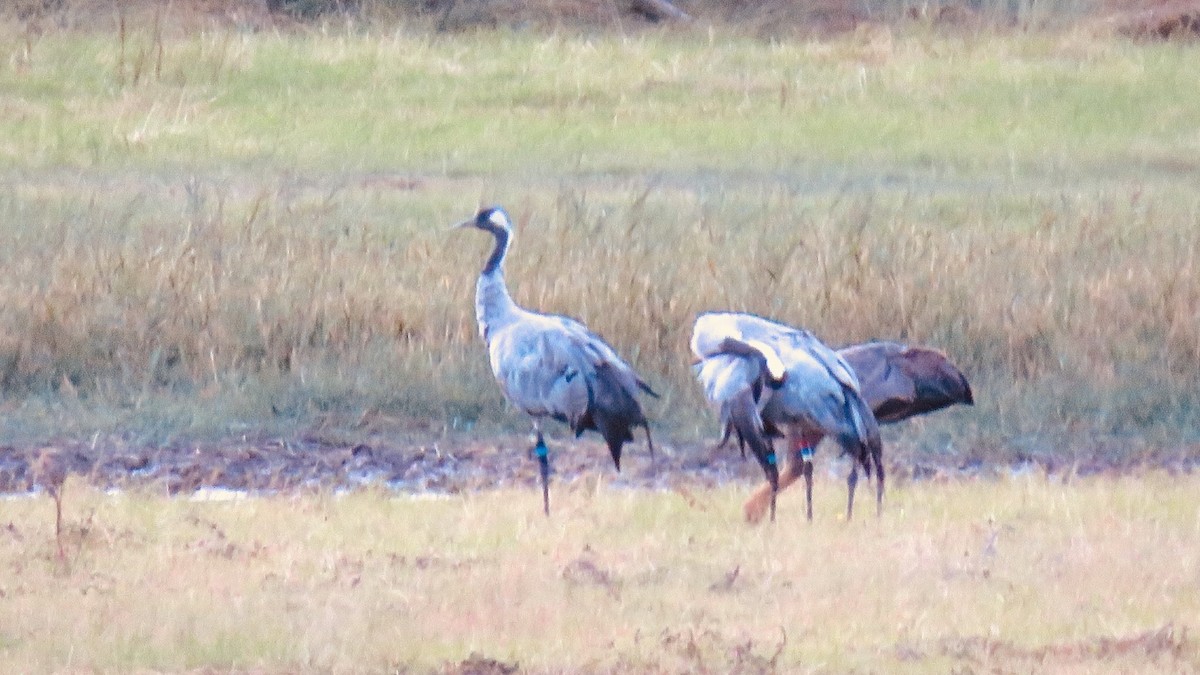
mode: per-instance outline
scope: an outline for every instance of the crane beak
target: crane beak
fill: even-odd
[[[450,226],[449,230],[454,230],[461,229],[474,226],[475,221],[474,217],[460,222]]]

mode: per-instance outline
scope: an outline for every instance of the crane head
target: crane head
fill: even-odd
[[[511,231],[512,227],[511,221],[505,210],[498,206],[482,208],[474,217],[455,224],[452,229],[472,227],[494,233],[501,231]]]

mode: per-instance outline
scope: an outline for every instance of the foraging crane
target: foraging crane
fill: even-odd
[[[964,374],[942,353],[933,349],[880,341],[846,347],[837,351],[852,367],[860,379],[863,394],[880,423],[894,423],[914,416],[936,411],[955,404],[974,405],[973,392]]]
[[[496,241],[477,282],[475,305],[479,331],[487,346],[491,368],[507,399],[532,418],[536,441],[532,450],[539,461],[544,511],[549,516],[548,480],[550,463],[541,425],[547,416],[569,424],[577,437],[586,430],[595,430],[603,436],[619,472],[622,446],[633,440],[632,428],[644,427],[651,457],[655,454],[647,421],[636,396],[639,390],[657,398],[655,392],[602,339],[571,318],[538,313],[521,308],[509,297],[502,267],[513,236],[511,219],[501,207],[491,207],[480,210],[475,217],[459,223],[456,228],[472,227],[490,233]]]
[[[696,319],[690,347],[699,360],[695,370],[709,401],[718,408],[726,436],[736,432],[739,442],[749,446],[768,477],[771,520],[775,515],[775,500],[780,488],[777,459],[770,439],[786,428],[790,442],[806,463],[810,457],[816,441],[831,435],[854,460],[848,479],[847,518],[851,516],[860,463],[869,478],[875,471],[877,511],[881,511],[884,480],[879,429],[873,413],[862,396],[858,378],[845,360],[810,333],[749,314],[721,312],[703,314]],[[807,464],[808,519],[812,519],[811,496],[811,462]]]
[[[880,424],[890,424],[957,404],[974,405],[973,393],[965,375],[942,353],[932,349],[908,346],[892,342],[870,342],[843,348],[837,352],[851,365],[859,378],[862,394]],[[793,457],[779,477],[777,491],[782,491],[803,475],[811,489],[811,461]],[[754,522],[760,521],[767,509],[772,490],[771,485],[762,485],[745,504],[744,511],[747,521]],[[815,447],[821,437],[803,439],[809,448]],[[732,430],[726,429],[726,441]]]

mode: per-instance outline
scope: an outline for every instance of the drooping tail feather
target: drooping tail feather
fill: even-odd
[[[778,469],[773,457],[773,449],[767,436],[756,403],[749,392],[743,392],[727,402],[723,410],[740,441],[750,447],[752,453],[759,462],[770,481],[774,484],[778,479]]]
[[[871,477],[873,468],[882,465],[882,442],[879,426],[873,413],[864,399],[848,387],[844,392],[845,397],[844,408],[845,417],[851,423],[844,433],[838,437],[839,444],[853,456],[854,460],[862,466],[867,476]]]
[[[620,460],[624,443],[633,441],[632,428],[640,426],[646,428],[648,441],[652,450],[652,443],[649,439],[648,423],[640,405],[632,393],[622,386],[620,379],[610,366],[606,364],[596,369],[596,378],[592,383],[594,394],[592,405],[588,412],[581,420],[577,431],[590,428],[598,431],[605,439],[616,468],[620,471]]]

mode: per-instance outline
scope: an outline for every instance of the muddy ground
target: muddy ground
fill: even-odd
[[[356,443],[340,442],[310,431],[290,438],[241,438],[236,440],[170,443],[152,447],[134,445],[120,438],[78,439],[28,447],[0,446],[0,493],[20,493],[39,488],[33,465],[44,452],[56,453],[71,473],[102,489],[140,488],[188,495],[202,489],[226,489],[268,494],[301,490],[337,490],[378,487],[404,494],[446,494],[518,486],[533,488],[538,484],[537,464],[530,455],[530,442],[524,434],[485,438],[463,435],[378,434]],[[660,438],[653,463],[640,434],[637,442],[626,446],[620,473],[614,470],[606,446],[593,438],[569,439],[559,435],[550,439],[554,482],[568,482],[594,477],[617,487],[645,489],[707,488],[733,482],[751,484],[763,480],[755,460],[743,457],[734,443],[721,449],[713,441],[676,443]],[[1200,469],[1200,452],[1165,453],[1137,461],[1108,459],[1103,454],[1066,460],[1014,455],[1010,461],[987,461],[969,452],[935,458],[899,442],[884,446],[890,484],[914,480],[942,480],[1030,472],[1061,480],[1100,473],[1120,475],[1153,469],[1185,474]],[[848,460],[837,458],[837,447],[827,442],[818,449],[817,473],[829,475],[821,480],[840,480],[849,470]]]
[[[310,433],[291,438],[265,438],[218,442],[177,443],[154,447],[132,447],[120,439],[72,440],[29,448],[0,447],[0,492],[16,493],[34,489],[38,482],[32,466],[43,452],[51,451],[61,456],[71,472],[104,489],[134,487],[160,489],[170,494],[191,493],[206,487],[268,493],[309,489],[336,490],[378,486],[404,494],[447,494],[512,486],[537,486],[538,468],[530,453],[528,437],[518,435],[485,439],[464,436],[428,438],[374,438],[362,443],[338,443]],[[721,449],[702,444],[659,446],[653,464],[643,441],[625,447],[620,473],[614,469],[605,445],[590,439],[550,439],[554,481],[571,481],[595,475],[617,486],[655,489],[682,485],[716,485],[732,480],[754,481],[762,474],[752,459],[743,460],[735,445]]]

